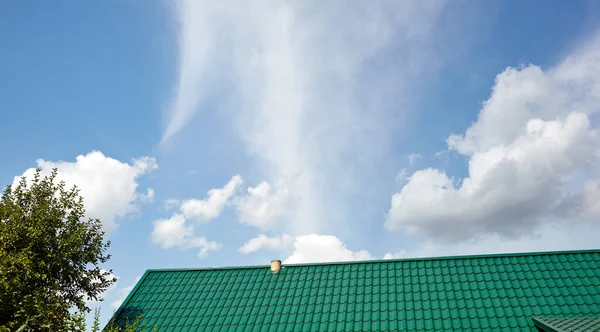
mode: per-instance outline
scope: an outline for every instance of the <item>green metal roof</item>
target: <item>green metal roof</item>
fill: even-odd
[[[202,269],[147,270],[114,316],[118,325],[142,315],[141,325],[155,326],[161,331],[372,331],[398,330],[409,331],[486,330],[535,331],[532,316],[567,315],[600,315],[600,254],[600,250],[509,254],[312,264],[286,265],[279,273],[273,274],[267,266]]]
[[[600,315],[592,316],[582,315],[584,316],[548,316],[534,317],[533,320],[536,327],[545,332],[579,332],[600,331]]]

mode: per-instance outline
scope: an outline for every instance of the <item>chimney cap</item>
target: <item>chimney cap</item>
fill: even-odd
[[[271,271],[275,273],[279,272],[281,268],[281,260],[271,260]]]

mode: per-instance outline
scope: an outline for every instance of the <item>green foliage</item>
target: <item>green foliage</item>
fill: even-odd
[[[97,307],[94,311],[94,318],[92,328],[92,332],[100,332],[100,309],[98,308]]]
[[[156,326],[150,330],[145,326],[140,326],[139,323],[142,317],[138,315],[131,324],[128,322],[122,327],[115,325],[113,320],[109,321],[107,325],[104,330],[104,332],[134,332],[138,331],[143,332],[157,332],[158,330]]]
[[[90,311],[86,304],[86,300],[99,300],[102,293],[117,280],[111,277],[112,271],[104,271],[98,265],[107,261],[111,257],[105,253],[111,243],[103,241],[104,233],[101,229],[101,222],[97,219],[86,219],[83,201],[76,186],[68,190],[63,182],[56,183],[56,170],[49,176],[41,178],[39,169],[31,180],[22,178],[16,187],[8,186],[0,200],[0,331],[52,331],[83,331],[85,327],[83,314]]]

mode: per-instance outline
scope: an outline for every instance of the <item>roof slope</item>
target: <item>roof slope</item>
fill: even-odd
[[[544,315],[600,315],[600,250],[489,255],[319,264],[288,265],[274,275],[267,266],[211,269],[148,270],[118,310],[115,317],[118,325],[142,314],[141,325],[155,326],[161,331],[372,331],[399,330],[411,331],[432,330],[535,330],[532,317]]]

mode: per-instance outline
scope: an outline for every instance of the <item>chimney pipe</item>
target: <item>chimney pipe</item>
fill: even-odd
[[[272,260],[271,263],[271,271],[274,273],[276,273],[280,271],[281,267],[281,260]]]

